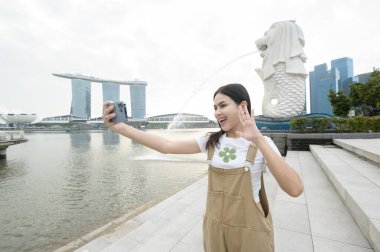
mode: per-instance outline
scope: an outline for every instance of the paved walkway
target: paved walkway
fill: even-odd
[[[304,185],[304,193],[298,198],[291,198],[279,188],[273,177],[268,171],[265,175],[265,180],[268,198],[272,210],[275,232],[275,241],[276,251],[303,251],[349,251],[353,252],[360,251],[373,251],[371,246],[346,208],[325,174],[316,161],[311,152],[288,151],[286,159],[301,175]],[[74,251],[83,252],[95,252],[142,251],[146,252],[153,251],[203,251],[202,242],[202,219],[205,208],[207,184],[207,175],[198,181],[167,199],[119,226],[110,233],[103,235]],[[86,237],[81,237],[82,242],[86,241]]]

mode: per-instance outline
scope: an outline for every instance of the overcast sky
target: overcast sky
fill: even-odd
[[[378,26],[380,22],[380,1],[376,0],[288,0],[236,0],[232,1],[218,0],[67,0],[63,1],[43,0],[0,0],[0,113],[14,112],[33,113],[48,116],[69,114],[71,101],[71,80],[55,77],[50,73],[75,73],[116,80],[130,80],[137,79],[147,81],[147,116],[169,113],[184,112],[201,114],[213,118],[212,94],[219,86],[233,82],[242,83],[249,91],[256,114],[261,114],[261,104],[263,93],[263,84],[253,69],[261,67],[261,59],[258,53],[246,56],[219,70],[233,59],[256,50],[254,41],[262,36],[272,23],[283,20],[294,20],[303,30],[306,42],[304,50],[308,58],[305,69],[312,72],[314,64],[329,63],[333,59],[347,56],[354,59],[354,75],[369,72],[380,65],[380,35]],[[92,88],[92,117],[100,116],[102,103],[101,84],[93,83]],[[129,91],[127,87],[121,87],[122,100],[129,100]]]

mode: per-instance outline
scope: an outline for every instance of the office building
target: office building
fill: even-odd
[[[349,86],[352,82],[353,74],[353,59],[346,57],[338,59],[331,60],[331,68],[329,71],[326,63],[314,66],[314,71],[310,72],[309,71],[310,90],[310,113],[322,113],[332,115],[332,108],[330,103],[328,99],[329,90],[332,89],[337,93],[341,89],[347,96],[349,93]]]
[[[71,115],[79,117],[87,120],[91,118],[91,85],[90,81],[79,79],[72,79],[72,100],[70,112]]]
[[[119,84],[111,83],[104,82],[103,84],[102,82],[103,100],[104,101],[119,101],[120,99],[120,86]]]

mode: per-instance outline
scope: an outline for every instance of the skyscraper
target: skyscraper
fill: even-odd
[[[144,119],[146,115],[146,82],[142,81],[136,81],[136,80],[130,82],[130,88],[131,106],[132,118],[139,119]]]
[[[344,94],[348,95],[350,91],[349,86],[352,82],[353,72],[353,59],[346,57],[342,57],[344,58],[335,59],[331,61],[331,69],[335,69],[334,68],[338,69],[340,73],[340,77],[338,90],[343,90]]]
[[[111,83],[104,82],[103,84],[102,82],[103,100],[104,101],[119,101],[120,97],[120,86],[119,84]]]
[[[351,82],[353,75],[353,59],[345,57],[337,59],[331,61],[331,70],[328,70],[327,64],[322,64],[314,66],[314,71],[309,73],[310,89],[310,105],[311,113],[321,113],[332,114],[332,108],[328,98],[329,89],[333,89],[336,93],[341,89],[347,96],[349,93],[349,85]]]
[[[79,117],[86,120],[91,118],[91,85],[90,81],[79,79],[73,78],[72,81],[72,100],[70,112],[71,115]]]

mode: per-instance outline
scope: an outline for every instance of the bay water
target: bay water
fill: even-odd
[[[167,197],[203,176],[207,173],[206,154],[180,155],[164,155],[147,148],[127,138],[107,130],[105,131],[86,131],[69,133],[59,132],[45,132],[25,133],[25,137],[30,140],[25,143],[9,147],[7,151],[7,158],[0,160],[0,251],[51,251],[70,242],[99,227],[156,199]],[[189,139],[218,129],[193,129],[191,130],[148,130],[153,134],[160,135],[170,139]]]

